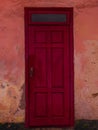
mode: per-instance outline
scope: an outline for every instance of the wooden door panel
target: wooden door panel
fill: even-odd
[[[48,126],[47,121],[48,123],[48,94],[47,77],[47,51],[46,47],[42,47],[42,45],[47,44],[47,37],[46,28],[43,27],[43,29],[41,26],[38,28],[34,26],[30,27],[32,28],[29,28],[30,33],[29,38],[30,39],[29,46],[30,44],[29,53],[30,56],[29,61],[29,68],[33,67],[34,71],[34,72],[33,76],[29,78],[30,88],[30,114],[29,112],[30,120],[30,124],[31,126],[33,122],[33,126],[37,126],[37,123],[40,121],[39,125],[43,126],[45,122]]]
[[[57,92],[53,93],[52,94],[52,116],[55,117],[64,117],[64,93],[58,93],[60,92],[56,93]]]
[[[62,30],[55,30],[55,29],[51,31],[51,43],[61,43],[59,44],[64,43],[64,31]]]
[[[40,123],[38,124],[42,126],[43,124],[44,126],[45,121],[48,126],[48,101],[47,103],[48,97],[48,93],[46,92],[41,92],[37,91],[39,92],[32,92],[32,95],[30,95],[30,114],[29,115],[30,119],[29,117],[30,121],[30,125],[35,126],[39,125],[37,124]]]
[[[63,88],[64,86],[64,49],[62,48],[52,48],[52,53],[51,51],[52,57],[52,87],[57,88]]]
[[[45,48],[35,48],[34,53],[35,60],[34,65],[34,79],[33,83],[34,81],[34,86],[32,87],[44,88],[42,87],[47,87],[46,81],[47,83],[47,77],[46,72],[47,74],[47,68],[46,61],[47,55],[46,54],[47,52]]]
[[[35,95],[35,103],[34,107],[35,111],[34,109],[35,113],[34,112],[35,116],[36,117],[45,117],[49,115],[47,115],[48,113],[48,104],[47,100],[48,102],[48,97],[47,93],[35,93],[34,97]]]
[[[34,119],[43,117],[47,117],[48,115],[47,116],[48,112],[47,114],[48,110],[48,104],[47,100],[48,96],[47,93],[41,92],[32,92],[32,95],[30,95],[30,101],[32,101],[32,105],[30,102],[30,113],[31,111],[30,116],[30,120],[32,121]]]
[[[39,30],[41,31],[35,31],[35,39],[34,43],[47,43],[47,32],[43,30]]]

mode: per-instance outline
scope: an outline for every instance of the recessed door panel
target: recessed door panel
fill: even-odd
[[[40,117],[38,118],[43,117],[47,116],[48,112],[48,104],[47,99],[48,101],[48,97],[47,93],[36,93],[34,94],[35,98],[35,103],[34,107],[35,111],[35,117]]]
[[[35,31],[35,38],[33,39],[35,39],[34,43],[47,43],[47,32],[42,30],[43,31]]]
[[[34,66],[32,65],[34,68],[34,79],[33,83],[34,81],[34,86],[32,87],[44,88],[42,87],[47,87],[47,83],[46,85],[47,81],[47,73],[46,75],[47,71],[46,59],[47,57],[47,50],[44,48],[35,48],[34,53],[35,61],[34,62]]]
[[[52,48],[52,53],[51,51],[52,57],[51,61],[52,59],[52,87],[57,88],[63,88],[64,86],[64,48]]]
[[[63,43],[64,41],[64,33],[62,29],[62,31],[56,30],[58,31],[53,30],[51,33],[51,43]]]
[[[52,94],[52,116],[55,117],[64,117],[64,93],[58,93],[60,92],[56,93],[57,92],[53,93]]]

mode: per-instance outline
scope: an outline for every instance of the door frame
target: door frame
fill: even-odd
[[[67,19],[69,19],[67,24],[68,24],[69,28],[70,36],[69,41],[70,45],[69,43],[70,52],[69,50],[70,62],[69,60],[70,68],[70,78],[69,76],[70,83],[70,87],[69,85],[70,89],[70,126],[73,126],[74,124],[74,45],[73,30],[73,8],[59,7],[25,7],[24,10],[25,15],[24,13],[25,29],[25,99],[26,103],[25,112],[25,126],[28,127],[29,127],[29,74],[28,63],[29,49],[28,45],[29,37],[29,25],[31,24],[30,19],[30,12],[33,12],[33,10],[35,14],[36,11],[48,11],[52,12],[56,11],[62,13],[62,12],[66,14],[67,11],[70,15],[71,16]],[[43,24],[41,23],[37,23],[38,24]],[[47,23],[45,24],[49,24],[51,23]],[[37,24],[35,23],[33,23],[33,24]]]

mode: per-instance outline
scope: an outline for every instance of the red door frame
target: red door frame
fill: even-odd
[[[68,23],[65,24],[69,24],[70,37],[69,42],[70,40],[69,44],[70,52],[69,51],[70,59],[70,78],[69,76],[70,84],[70,126],[73,126],[74,124],[74,51],[73,36],[73,8],[66,8],[58,7],[60,8],[54,7],[48,8],[50,7],[44,8],[46,7],[34,8],[27,7],[24,9],[25,13],[24,19],[25,21],[25,84],[26,88],[25,89],[26,101],[25,116],[25,126],[28,127],[29,127],[29,77],[28,62],[28,55],[29,49],[28,45],[29,37],[28,33],[29,31],[29,25],[32,24],[30,21],[30,13],[33,12],[35,13],[36,11],[41,13],[41,11],[45,11],[46,13],[46,11],[51,13],[58,12],[62,14],[63,12],[63,14],[70,13],[70,17],[68,19]],[[33,23],[34,24],[43,24],[41,23]],[[47,22],[48,23],[43,23],[44,24],[51,24]],[[60,24],[58,23],[51,23],[54,24]]]

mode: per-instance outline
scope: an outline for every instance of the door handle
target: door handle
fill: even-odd
[[[34,70],[32,66],[30,69],[30,77],[34,76],[33,75]]]

